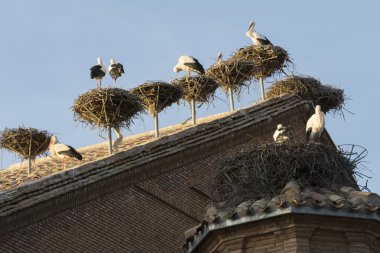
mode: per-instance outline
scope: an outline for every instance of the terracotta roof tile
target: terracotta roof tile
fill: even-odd
[[[190,229],[185,235],[186,243],[183,248],[189,253],[202,240],[209,231],[248,222],[250,222],[284,214],[293,213],[315,214],[326,215],[339,216],[343,215],[371,219],[377,219],[380,223],[380,196],[374,193],[358,191],[352,188],[346,187],[342,187],[341,192],[336,193],[322,189],[306,189],[302,191],[300,186],[294,180],[285,186],[280,195],[275,196],[269,201],[261,199],[252,202],[251,200],[241,203],[234,209],[224,206],[224,203],[218,203],[214,206],[210,206],[207,210],[206,217],[202,223],[197,226],[197,232],[193,234],[189,233]]]

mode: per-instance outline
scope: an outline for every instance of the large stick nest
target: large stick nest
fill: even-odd
[[[213,191],[213,199],[217,201],[225,201],[233,206],[244,201],[264,198],[269,199],[279,194],[288,181],[297,180],[304,187],[319,187],[333,191],[337,191],[343,186],[358,188],[355,176],[359,174],[358,169],[358,165],[363,157],[360,157],[364,152],[359,155],[351,152],[344,151],[333,146],[318,144],[277,145],[273,144],[267,144],[246,152],[241,153],[234,157],[221,161],[212,185]]]
[[[29,158],[33,159],[47,151],[50,142],[51,134],[46,131],[42,131],[32,128],[25,128],[21,127],[11,129],[7,128],[1,133],[0,142],[0,147],[4,148],[16,153],[24,159],[28,159]]]
[[[189,102],[192,100],[199,102],[205,103],[210,102],[215,98],[215,92],[218,87],[218,83],[212,78],[208,76],[204,75],[199,76],[187,76],[175,79],[170,82],[175,86],[180,87],[183,91],[182,98]]]
[[[133,120],[144,110],[138,97],[123,89],[111,87],[108,88],[99,88],[93,89],[81,95],[76,99],[72,108],[74,112],[74,120],[90,125],[93,127],[97,126],[102,128],[111,127],[124,127],[128,128]]]
[[[269,77],[277,73],[283,72],[285,68],[289,67],[292,63],[286,50],[278,46],[266,45],[252,45],[240,49],[230,58],[234,59],[243,60],[247,60],[253,62],[256,68],[255,72],[251,74],[253,78],[259,79],[260,77],[264,78]]]
[[[139,97],[145,110],[152,116],[156,115],[167,107],[180,100],[182,96],[182,89],[178,87],[169,84],[165,82],[147,82],[131,90],[131,93]]]
[[[323,111],[327,112],[334,109],[334,112],[342,112],[344,105],[345,98],[343,90],[332,86],[326,85],[322,85],[321,82],[311,77],[294,76],[290,76],[283,80],[277,81],[268,89],[266,94],[267,98],[277,97],[286,94],[295,94],[302,98],[302,99],[312,101],[314,105],[320,105]]]
[[[235,93],[240,94],[242,88],[248,85],[250,80],[253,73],[256,72],[256,68],[253,63],[249,61],[244,61],[232,59],[223,62],[219,62],[213,65],[206,71],[206,75],[212,77],[222,88],[227,93],[230,87]]]

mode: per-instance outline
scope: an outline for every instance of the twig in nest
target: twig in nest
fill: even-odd
[[[167,107],[177,102],[181,99],[182,95],[182,89],[179,88],[164,82],[147,82],[131,90],[131,93],[139,97],[142,102],[142,104],[146,111],[152,116],[156,115]]]
[[[72,108],[74,115],[74,120],[90,125],[94,127],[98,126],[104,128],[110,127],[117,128],[121,128],[123,127],[128,128],[134,119],[142,112],[143,108],[139,99],[134,95],[123,89],[111,87],[107,88],[101,88],[93,89],[81,95],[76,99]]]
[[[356,178],[358,174],[358,165],[359,161],[356,159],[347,159],[348,155],[347,151],[343,152],[333,146],[320,144],[300,144],[282,145],[266,144],[238,154],[234,157],[225,159],[220,162],[212,185],[213,193],[213,199],[216,201],[225,201],[233,206],[246,200],[253,200],[263,198],[269,199],[280,193],[283,188],[289,181],[296,180],[304,187],[312,187],[323,188],[332,191],[339,191],[342,186],[349,186],[358,189]]]
[[[276,73],[283,73],[285,68],[291,67],[292,63],[286,50],[278,46],[266,45],[252,45],[239,49],[230,59],[252,61],[256,68],[252,75],[256,79],[269,77]]]
[[[218,88],[217,82],[212,78],[205,75],[199,76],[187,76],[175,79],[170,82],[175,86],[182,88],[183,92],[182,98],[190,103],[192,99],[197,102],[207,103],[211,102],[214,98],[216,89]]]
[[[33,160],[38,156],[46,152],[50,141],[51,134],[46,131],[42,131],[32,128],[26,128],[20,127],[12,129],[6,128],[1,134],[0,143],[0,147],[4,148],[16,153],[24,159],[28,159],[29,158]]]
[[[231,59],[227,61],[217,63],[213,65],[206,71],[206,75],[212,77],[222,88],[226,94],[231,87],[232,91],[239,96],[240,92],[241,92],[242,88],[248,86],[252,75],[256,69],[253,63],[249,61],[244,61]]]
[[[327,112],[333,110],[334,113],[338,112],[343,114],[344,103],[346,98],[342,89],[336,88],[332,86],[326,85],[322,85],[320,81],[316,80],[315,78],[304,76],[290,76],[282,80],[276,82],[268,89],[266,94],[267,98],[271,98],[280,96],[286,94],[295,94],[305,100],[312,101],[314,105],[321,105],[322,111]]]

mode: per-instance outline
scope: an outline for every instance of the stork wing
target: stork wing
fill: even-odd
[[[196,61],[193,63],[184,63],[185,66],[187,66],[193,70],[201,74],[204,74],[205,72],[203,66],[197,61],[199,60],[193,59]]]

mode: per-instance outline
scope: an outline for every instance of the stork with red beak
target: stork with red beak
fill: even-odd
[[[82,155],[76,150],[72,147],[64,144],[58,143],[58,141],[57,137],[53,135],[51,138],[49,146],[49,148],[51,155],[59,158],[62,160],[63,168],[65,168],[65,159],[68,158],[75,158],[78,160],[82,160]]]

